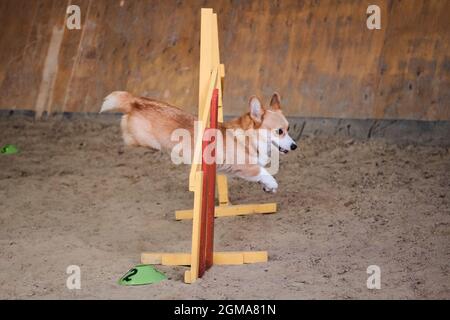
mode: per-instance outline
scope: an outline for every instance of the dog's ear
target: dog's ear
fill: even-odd
[[[270,103],[270,107],[274,110],[279,110],[281,109],[280,96],[277,92],[273,92],[275,93],[273,94]]]
[[[250,115],[250,116],[255,122],[260,123],[262,122],[262,118],[264,113],[264,110],[259,99],[255,96],[252,96],[249,101]]]

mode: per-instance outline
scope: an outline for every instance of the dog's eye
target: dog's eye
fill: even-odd
[[[280,135],[282,135],[284,131],[283,132],[283,128],[282,130],[281,128],[277,130],[277,134]]]

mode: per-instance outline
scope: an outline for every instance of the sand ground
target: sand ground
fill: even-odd
[[[380,140],[358,141],[303,136],[298,150],[283,157],[280,171],[276,176],[281,187],[275,196],[264,193],[259,185],[237,180],[230,181],[230,196],[233,203],[278,202],[279,210],[277,214],[216,219],[216,250],[269,250],[269,263],[240,266],[215,266],[193,285],[185,285],[182,280],[185,267],[159,267],[170,279],[157,284],[138,287],[121,287],[116,282],[129,268],[138,263],[141,251],[189,251],[191,222],[174,220],[174,210],[191,208],[193,195],[187,191],[188,166],[173,166],[168,156],[151,150],[123,148],[117,120],[86,119],[33,121],[27,118],[4,118],[0,120],[0,145],[13,142],[22,150],[18,155],[0,155],[0,298],[41,299],[58,298],[179,299],[301,299],[450,298],[450,153],[448,148],[390,144]],[[77,264],[81,269],[81,290],[66,289],[66,267]],[[370,264],[381,267],[381,290],[368,290],[366,269]]]

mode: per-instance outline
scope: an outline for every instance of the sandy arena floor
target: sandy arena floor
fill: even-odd
[[[269,263],[240,266],[215,266],[193,285],[185,285],[182,280],[185,267],[158,267],[170,277],[159,284],[136,287],[121,287],[116,282],[129,268],[138,263],[141,251],[188,251],[190,247],[191,222],[174,220],[174,210],[191,208],[193,194],[187,191],[188,167],[172,165],[169,156],[149,150],[123,148],[117,120],[50,120],[34,123],[29,119],[8,119],[4,117],[0,119],[0,145],[15,143],[22,151],[17,155],[0,155],[0,298],[30,298],[208,299],[281,299],[442,298],[450,299],[450,153],[448,148],[391,145],[381,141],[358,142],[307,137],[300,140],[300,149],[282,158],[281,170],[277,176],[280,186],[277,195],[264,194],[259,185],[232,179],[230,195],[232,203],[277,202],[280,210],[276,214],[216,219],[216,250],[269,250]],[[67,290],[66,285],[66,268],[70,265],[81,266],[81,290]],[[368,290],[366,268],[370,265],[381,266],[382,290]]]

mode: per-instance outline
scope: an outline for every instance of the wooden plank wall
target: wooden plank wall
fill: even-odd
[[[195,113],[197,108],[200,7],[212,7],[218,13],[221,54],[226,70],[224,105],[226,114],[238,114],[245,110],[248,97],[256,93],[267,102],[271,93],[276,90],[281,93],[287,115],[313,117],[450,120],[450,0],[282,0],[278,1],[198,0],[0,0],[0,109],[25,109],[54,112],[98,112],[103,97],[113,90],[126,90],[164,100]],[[64,29],[65,10],[69,3],[80,5],[82,15],[82,30]],[[369,3],[381,6],[382,29],[371,31],[366,28],[366,10]]]

